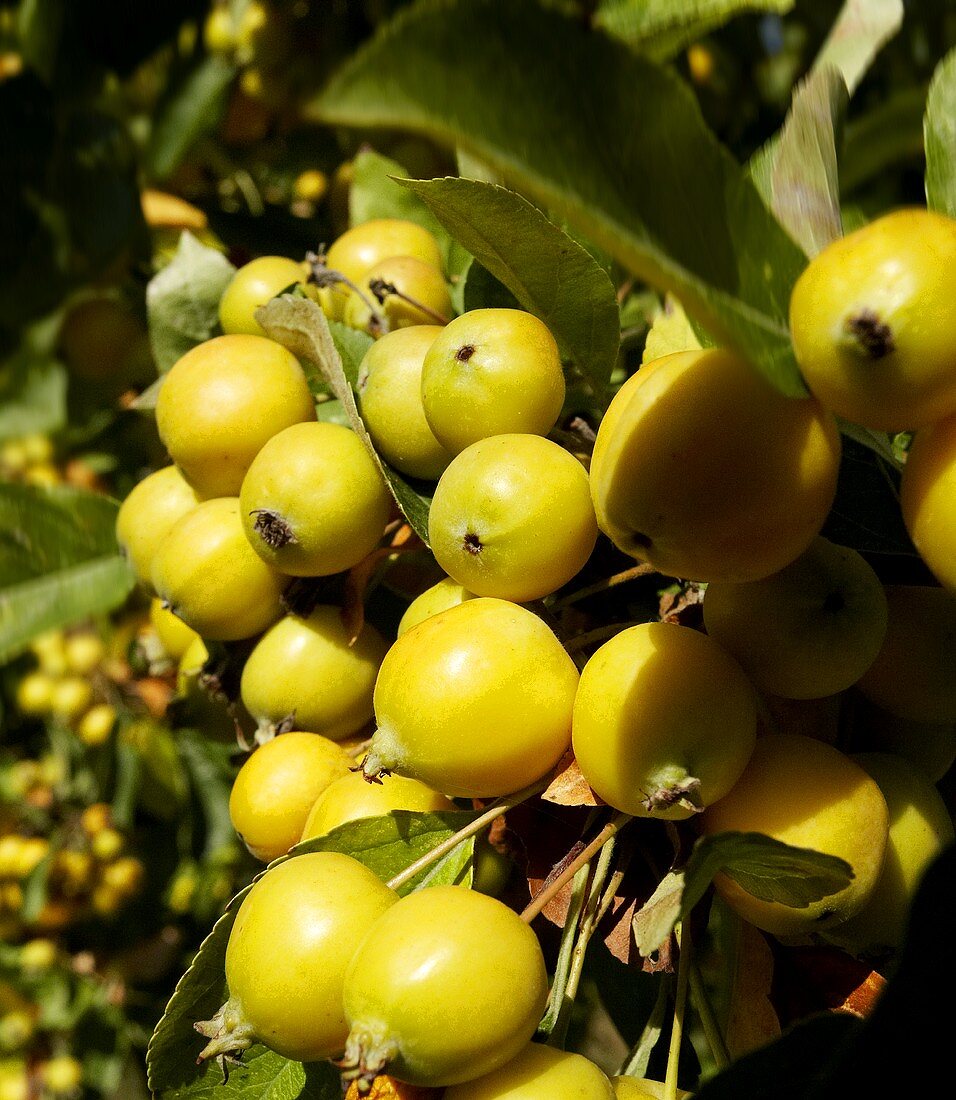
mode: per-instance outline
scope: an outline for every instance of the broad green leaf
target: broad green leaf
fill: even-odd
[[[221,1071],[213,1062],[195,1066],[195,1057],[203,1045],[193,1029],[194,1022],[211,1017],[226,999],[224,972],[225,949],[238,908],[249,887],[236,896],[201,946],[192,964],[178,985],[150,1041],[147,1056],[148,1084],[158,1100],[205,1097],[229,1100],[272,1100],[302,1096],[318,1100],[342,1100],[338,1075],[323,1066],[302,1067],[256,1044],[242,1056],[246,1069],[234,1068],[223,1085]],[[475,815],[465,812],[433,814],[396,810],[388,815],[345,823],[326,837],[314,839],[294,849],[287,859],[318,850],[351,854],[385,882],[467,824]],[[441,873],[430,879],[428,884],[457,883],[470,886],[473,840],[458,845]],[[398,891],[404,895],[417,887],[415,879]]]
[[[599,394],[605,389],[617,356],[620,340],[619,310],[612,281],[590,254],[520,195],[497,185],[451,177],[427,181],[404,181],[406,186],[423,200],[453,237],[515,295],[522,307],[540,318],[552,331],[564,356],[570,359]]]
[[[427,543],[429,499],[420,493],[403,477],[382,460],[376,451],[359,413],[353,389],[361,359],[371,342],[370,337],[337,323],[333,332],[321,308],[310,299],[286,294],[274,299],[256,311],[256,318],[270,336],[289,349],[301,360],[317,369],[343,407],[352,428],[363,441],[380,470],[401,511],[418,535]]]
[[[467,271],[461,287],[462,299],[462,313],[478,308],[494,308],[517,309],[521,308],[521,304],[511,291],[479,262],[473,260]]]
[[[339,125],[403,128],[464,149],[605,250],[633,274],[677,295],[687,311],[716,336],[736,347],[787,394],[806,393],[792,354],[786,319],[790,290],[806,259],[767,210],[752,183],[707,128],[693,94],[674,73],[555,10],[520,0],[502,6],[497,0],[427,0],[400,14],[339,70],[307,112]]]
[[[25,348],[18,351],[0,366],[0,441],[20,437],[33,433],[52,433],[64,425],[67,379],[64,366],[48,356],[40,356]]]
[[[924,123],[924,137],[926,161],[926,194],[928,208],[956,218],[956,49],[950,51],[936,69],[928,93]]]
[[[777,142],[770,171],[770,206],[777,218],[808,256],[813,257],[842,235],[837,158],[837,147],[848,97],[841,75],[834,67],[823,67],[815,70],[796,90],[791,108]]]
[[[173,172],[198,138],[215,127],[225,107],[228,89],[237,71],[236,67],[219,56],[204,57],[195,67],[187,71],[174,74],[158,107],[146,155],[146,166],[152,178],[162,181]]]
[[[236,270],[218,249],[205,246],[185,230],[173,259],[149,283],[146,294],[151,347],[159,372],[164,374],[191,348],[211,337],[219,328],[218,310],[219,300]]]
[[[845,128],[843,150],[840,160],[840,190],[845,196],[895,165],[922,158],[924,145],[923,123],[927,92],[925,84],[900,89],[874,104],[872,108],[848,121]],[[846,232],[852,231],[844,209],[844,226]]]
[[[853,878],[852,869],[843,859],[820,852],[791,846],[759,833],[724,832],[703,837],[696,842],[686,866],[665,876],[655,893],[635,916],[633,923],[636,943],[642,954],[647,955],[660,948],[677,922],[684,919],[701,899],[716,875],[722,872],[758,899],[802,909],[844,888]]]
[[[666,58],[678,52],[683,47],[713,31],[738,14],[753,11],[786,14],[794,7],[794,0],[598,0],[593,17],[596,25],[623,40],[636,49],[659,58]]]
[[[642,363],[646,363],[665,355],[698,348],[702,346],[687,316],[679,302],[671,296],[667,296],[663,308],[655,318],[647,335],[642,359]]]
[[[851,96],[854,92],[880,50],[899,31],[903,18],[903,0],[845,0],[844,5],[814,63],[814,70],[832,66],[839,71]]]
[[[118,553],[114,532],[117,503],[102,496],[64,487],[40,489],[18,484],[0,484],[0,664],[23,650],[32,638],[43,631],[73,624],[92,614],[101,614],[122,604],[136,581],[125,560]]]
[[[364,149],[353,159],[354,175],[349,192],[350,224],[354,226],[377,218],[394,218],[408,220],[422,226],[435,236],[441,251],[446,273],[451,278],[458,278],[467,267],[470,258],[465,250],[446,230],[426,204],[415,194],[399,183],[409,174],[400,163],[373,151]]]

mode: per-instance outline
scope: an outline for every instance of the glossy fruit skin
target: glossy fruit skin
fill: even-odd
[[[389,464],[408,476],[435,481],[451,460],[452,454],[437,440],[427,422],[422,406],[421,381],[422,366],[425,355],[442,329],[437,325],[415,325],[386,333],[367,352],[360,367],[357,386],[362,417],[377,450]]]
[[[858,683],[859,690],[874,703],[900,718],[931,723],[956,723],[956,596],[942,589],[925,586],[888,585],[885,590],[888,606],[888,626],[884,643],[875,661]]]
[[[347,230],[329,248],[326,255],[326,266],[346,276],[352,282],[358,285],[367,271],[383,260],[393,256],[411,256],[441,272],[442,256],[436,240],[427,230],[413,222],[400,219],[374,219]],[[331,319],[342,320],[352,291],[340,283],[329,288],[325,298],[324,307]]]
[[[926,867],[954,838],[953,822],[942,798],[933,783],[914,764],[891,755],[879,753],[860,753],[852,757],[877,783],[886,801],[889,813],[889,833],[886,853],[880,877],[868,902],[856,916],[835,928],[828,938],[857,955],[872,957],[892,953],[903,944],[910,905]]]
[[[558,420],[565,398],[565,383],[558,347],[549,329],[536,316],[520,310],[491,308],[472,310],[451,321],[433,343],[425,358],[421,379],[421,393],[425,416],[435,435],[454,454],[489,436],[513,433],[547,434]]]
[[[294,713],[296,728],[338,741],[360,730],[372,718],[372,697],[376,677],[388,645],[372,625],[367,622],[354,645],[349,646],[349,636],[338,607],[319,605],[307,618],[287,614],[261,638],[246,662],[241,679],[241,697],[250,714],[262,724],[276,724]]]
[[[756,702],[753,689],[737,662],[713,640],[691,628],[662,623],[646,623],[626,629],[596,650],[583,670],[574,706],[572,745],[582,773],[598,795],[616,809],[637,816],[676,820],[690,817],[697,807],[709,806],[729,792],[747,765],[756,739]],[[699,787],[683,793],[688,780],[699,780]],[[676,698],[672,689],[675,684],[682,685]]]
[[[159,598],[154,597],[150,603],[149,618],[165,654],[173,661],[179,661],[200,636],[170,611],[163,607],[162,602]]]
[[[221,326],[225,334],[246,334],[266,337],[265,331],[255,318],[255,310],[294,284],[304,282],[306,275],[303,265],[291,259],[279,256],[264,256],[255,259],[242,266],[235,274],[224,292],[219,304],[219,316]]]
[[[300,855],[273,868],[255,883],[239,909],[226,951],[225,970],[231,996],[239,1002],[245,1020],[251,1024],[258,1039],[285,1057],[311,1062],[338,1054],[343,1047],[348,1030],[342,1010],[342,986],[345,970],[356,946],[371,925],[397,901],[397,895],[358,861],[335,852]]]
[[[956,413],[956,221],[925,209],[903,209],[892,212],[832,243],[811,261],[793,288],[790,305],[790,325],[796,359],[809,387],[823,405],[851,421],[877,430],[894,431],[918,427]]]
[[[751,366],[726,349],[679,352],[648,363],[626,382],[612,402],[599,429],[590,469],[590,484],[599,527],[622,550],[667,575],[703,581],[751,581],[770,575],[800,556],[818,534],[834,499],[841,444],[834,419],[813,400],[787,398],[772,388]]]
[[[615,1100],[663,1100],[664,1094],[664,1083],[659,1081],[621,1076],[611,1078]],[[681,1089],[677,1089],[676,1096],[678,1100],[684,1100],[693,1094]]]
[[[956,450],[956,416],[917,431],[909,450],[901,478],[900,500],[903,517],[909,534],[921,556],[938,581],[956,596]]]
[[[581,1055],[564,1051],[538,1043],[529,1043],[514,1059],[491,1073],[448,1089],[442,1100],[615,1100],[611,1082],[598,1066]]]
[[[159,546],[179,520],[195,508],[201,499],[175,466],[170,465],[148,475],[133,488],[121,505],[117,515],[116,528],[117,541],[141,584],[152,592],[152,565]]]
[[[428,589],[413,600],[400,620],[397,632],[399,637],[421,622],[430,617],[475,597],[475,594],[466,589],[451,578],[446,577]]]
[[[833,926],[859,913],[870,897],[879,878],[887,841],[889,818],[886,803],[878,786],[858,764],[835,748],[814,739],[792,734],[770,734],[759,738],[746,770],[729,794],[709,808],[699,818],[704,835],[728,831],[759,832],[790,845],[832,854],[848,862],[856,875],[845,888],[802,909],[756,899],[724,874],[718,874],[714,884],[726,903],[745,920],[776,936],[799,936]]]
[[[229,799],[229,811],[233,826],[253,856],[264,862],[269,862],[288,852],[299,840],[311,807],[330,784],[348,775],[353,762],[340,746],[324,737],[312,733],[288,732],[279,735],[257,748],[246,760],[235,779]]]
[[[740,584],[713,582],[707,586],[704,602],[704,621],[709,634],[735,656],[758,689],[787,698],[809,699],[838,694],[856,682],[876,659],[886,633],[887,606],[882,584],[871,566],[854,550],[817,537],[806,552],[781,571],[761,580]]]
[[[438,564],[457,582],[478,595],[525,602],[553,593],[578,573],[593,551],[598,531],[588,485],[588,476],[581,463],[556,443],[536,435],[510,434],[483,439],[462,451],[445,470],[436,488],[429,516],[429,542]]]
[[[379,262],[365,272],[357,284],[365,297],[375,307],[375,311],[384,321],[384,332],[411,326],[443,324],[453,315],[453,307],[444,277],[439,268],[410,256],[392,256]],[[345,309],[344,320],[351,327],[380,335],[369,307],[361,297],[353,292]],[[394,293],[388,293],[383,302],[378,303],[373,287],[378,281],[393,286],[401,293],[414,300],[418,306]]]
[[[266,442],[251,464],[241,487],[240,502],[244,529],[250,544],[263,561],[292,576],[323,576],[345,571],[358,563],[378,545],[392,508],[392,499],[380,473],[363,442],[349,428],[326,422],[311,422],[288,427]]]
[[[156,592],[185,623],[207,640],[233,641],[255,636],[277,620],[282,612],[280,598],[289,580],[264,563],[253,550],[243,532],[238,498],[224,497],[203,502],[182,519],[164,539],[154,557],[152,579]]]
[[[244,475],[261,447],[276,434],[291,425],[316,419],[313,400],[303,370],[293,355],[274,341],[254,335],[226,335],[209,340],[186,353],[168,372],[159,393],[156,409],[157,428],[164,445],[188,482],[204,497],[238,496]]]
[[[490,1072],[509,1061],[531,1040],[547,1000],[548,978],[538,939],[520,917],[501,902],[463,887],[439,886],[408,894],[372,926],[348,966],[343,991],[345,1013],[351,1027],[346,1059],[356,1042],[367,1049],[373,1045],[389,1056],[383,1069],[408,1083],[437,1086],[455,1084]]]
[[[325,835],[346,822],[383,815],[395,810],[426,812],[455,811],[458,807],[446,797],[417,780],[395,775],[384,777],[381,784],[369,783],[360,771],[350,772],[326,786],[311,806],[301,834],[302,841]]]
[[[465,602],[427,620],[401,636],[387,653],[375,684],[374,703],[378,727],[366,763],[366,774],[373,775],[384,769],[417,779],[453,797],[492,797],[515,792],[547,774],[568,747],[573,700],[578,680],[577,668],[549,628],[530,611],[505,601],[482,598]]]

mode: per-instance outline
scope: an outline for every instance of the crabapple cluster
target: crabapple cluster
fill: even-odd
[[[256,746],[234,780],[229,815],[251,854],[270,865],[239,906],[225,959],[229,998],[213,1019],[200,1023],[206,1058],[231,1056],[258,1042],[296,1061],[332,1060],[363,1089],[382,1074],[458,1097],[629,1096],[637,1082],[612,1082],[588,1061],[531,1042],[549,996],[546,963],[537,937],[507,904],[477,889],[439,885],[400,896],[353,856],[295,846],[397,810],[438,813],[495,798],[535,798],[570,751],[595,800],[621,817],[672,822],[692,836],[750,832],[842,859],[854,872],[845,887],[802,908],[751,895],[728,873],[714,883],[729,908],[767,934],[800,940],[827,937],[860,955],[896,951],[921,871],[953,834],[934,782],[954,759],[956,599],[949,579],[948,516],[923,521],[945,492],[956,383],[918,343],[917,304],[870,302],[855,278],[849,315],[821,323],[818,312],[848,298],[827,283],[828,249],[809,265],[793,294],[794,348],[812,394],[787,398],[730,348],[690,348],[649,361],[622,384],[599,421],[589,461],[556,440],[568,397],[558,343],[540,319],[519,309],[475,309],[455,317],[436,238],[413,223],[385,219],[355,226],[307,264],[266,256],[239,270],[220,303],[221,334],[187,352],[163,380],[156,423],[172,462],[136,486],[119,512],[117,535],[140,581],[155,595],[154,622],[185,677],[223,653],[240,662],[239,702],[256,726]],[[842,444],[835,413],[874,429],[916,427],[914,475],[904,472],[903,508],[915,542],[945,587],[885,585],[865,556],[822,535],[836,494]],[[318,418],[300,362],[259,327],[255,308],[299,282],[327,316],[373,337],[354,384],[367,436]],[[702,622],[604,622],[573,644],[555,595],[595,562],[599,536],[641,564],[630,576],[660,574],[703,594]],[[388,467],[430,495],[426,547],[410,538],[437,578],[390,627],[355,613],[371,569],[398,560],[400,521],[383,473]],[[936,728],[928,771],[886,753],[915,723]],[[821,380],[845,364],[851,389],[873,388],[854,405]],[[855,721],[838,730],[816,720],[829,707],[850,711]],[[892,383],[916,373],[905,393],[879,388],[883,366]],[[900,420],[870,414],[901,402]],[[874,222],[877,240],[897,239]]]

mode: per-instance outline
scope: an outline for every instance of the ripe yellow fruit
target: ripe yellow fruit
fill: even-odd
[[[790,324],[796,358],[809,388],[824,406],[851,421],[877,430],[894,431],[920,427],[956,412],[956,237],[956,220],[924,209],[902,209],[884,216],[832,243],[813,259],[795,284],[790,301]]]
[[[224,497],[203,502],[182,519],[166,537],[155,555],[152,574],[154,589],[174,613],[205,639],[228,641],[243,639],[260,633],[278,619],[282,612],[280,598],[288,580],[261,560],[244,535],[238,498]]]
[[[415,325],[387,333],[368,350],[360,367],[357,386],[363,419],[377,450],[388,463],[407,476],[432,480],[437,479],[453,456],[435,437],[425,417],[422,402],[421,386],[422,366],[425,355],[442,329],[436,325]]]
[[[106,650],[102,640],[95,634],[89,631],[81,631],[66,637],[64,644],[64,654],[67,667],[69,671],[78,675],[88,675],[92,673],[104,658]]]
[[[175,524],[199,503],[200,497],[175,466],[168,466],[149,475],[135,486],[125,499],[118,512],[116,524],[117,540],[141,584],[152,591],[152,570],[153,560],[160,545]]]
[[[718,643],[690,628],[662,623],[646,623],[624,630],[595,651],[582,672],[574,706],[572,743],[581,772],[598,795],[616,809],[637,816],[681,820],[724,797],[741,775],[751,755],[756,737],[756,702],[753,689],[737,662]]]
[[[302,264],[283,256],[263,256],[248,262],[236,272],[223,294],[219,304],[219,318],[224,334],[246,334],[266,337],[265,332],[254,316],[256,310],[286,289],[305,280],[307,274]]]
[[[419,624],[396,641],[387,654],[376,681],[374,700],[378,727],[365,763],[365,773],[372,777],[386,770],[417,779],[453,797],[492,797],[515,792],[547,774],[569,746],[572,705],[579,676],[573,662],[546,624],[528,610],[506,601],[482,598],[467,601]]]
[[[205,498],[237,496],[246,472],[257,453],[268,440],[288,426],[316,419],[313,400],[304,373],[296,358],[279,344],[260,336],[242,334],[217,337],[197,346],[177,361],[165,377],[157,399],[156,416],[159,435],[186,480]]]
[[[598,1066],[583,1056],[537,1043],[529,1043],[514,1059],[490,1073],[447,1089],[442,1100],[558,1100],[615,1100],[611,1082]]]
[[[112,733],[116,723],[116,712],[112,704],[102,703],[93,706],[84,714],[77,727],[77,734],[80,740],[88,746],[95,747],[106,743]]]
[[[439,479],[429,514],[429,543],[439,565],[461,585],[478,595],[525,602],[548,595],[567,583],[586,563],[599,535],[585,469],[574,457],[557,444],[534,434],[507,434],[480,440],[457,455]]]
[[[785,398],[744,361],[727,350],[709,349],[674,353],[651,362],[625,383],[612,402],[599,429],[591,464],[590,484],[599,526],[620,549],[667,575],[703,581],[751,581],[770,575],[796,559],[818,535],[834,499],[841,444],[834,419],[814,400]]]
[[[939,582],[952,593],[956,594],[956,465],[956,415],[918,431],[911,444],[901,478],[900,501],[906,527],[919,553]]]
[[[309,811],[301,836],[302,841],[325,835],[346,822],[383,815],[395,810],[426,812],[452,811],[458,808],[448,798],[417,780],[395,775],[384,777],[381,783],[369,783],[361,772],[350,772],[329,784],[317,798]]]
[[[240,769],[230,794],[229,809],[232,824],[253,856],[264,862],[270,862],[287,852],[300,838],[311,807],[332,782],[348,775],[353,762],[340,746],[324,737],[312,733],[288,732],[275,737],[255,750]]]
[[[393,504],[391,496],[374,461],[364,444],[351,429],[331,423],[317,422],[290,426],[269,440],[254,459],[243,481],[240,500],[243,527],[251,546],[264,561],[287,574],[298,576],[324,576],[348,570],[369,554],[380,541]]]
[[[50,712],[52,701],[53,691],[56,681],[44,672],[34,672],[26,675],[18,685],[16,693],[16,704],[19,711],[25,715],[36,716],[41,716]]]
[[[475,597],[475,593],[470,592],[451,578],[446,577],[415,598],[406,610],[400,621],[397,632],[399,637],[424,620]]]
[[[842,889],[801,909],[758,899],[721,872],[714,884],[725,901],[745,920],[777,936],[797,936],[836,925],[859,912],[871,896],[881,872],[888,833],[889,818],[886,803],[878,785],[858,764],[835,748],[812,738],[789,734],[771,734],[759,738],[747,767],[731,792],[700,815],[701,829],[707,835],[730,831],[762,833],[791,846],[810,849],[843,858],[853,870],[854,878]]]
[[[196,632],[170,611],[162,606],[162,601],[158,598],[153,598],[150,604],[149,618],[165,654],[173,661],[179,661],[199,637]]]
[[[376,336],[388,331],[411,326],[445,324],[452,317],[453,307],[447,285],[439,268],[410,256],[392,256],[381,261],[364,273],[357,285],[366,299],[353,292],[346,307],[344,321],[351,327],[367,331]],[[384,327],[379,328],[379,318]]]
[[[426,354],[421,377],[421,399],[429,426],[444,446],[455,455],[480,439],[513,432],[546,435],[558,419],[565,397],[565,384],[558,347],[549,329],[535,315],[515,309],[476,309],[457,317],[439,334]]]
[[[640,1079],[624,1076],[612,1077],[615,1100],[664,1100],[664,1083],[644,1078]],[[684,1100],[691,1097],[691,1093],[681,1089],[676,1089],[676,1100]]]
[[[50,704],[52,712],[61,719],[69,722],[79,717],[91,705],[93,697],[93,686],[88,679],[78,676],[68,676],[54,683],[51,692]]]

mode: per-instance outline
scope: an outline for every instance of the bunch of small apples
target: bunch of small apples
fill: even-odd
[[[897,945],[919,873],[953,834],[951,822],[930,777],[893,755],[851,757],[818,736],[760,728],[770,700],[813,701],[857,689],[900,721],[956,722],[947,643],[956,631],[956,600],[939,588],[885,589],[863,556],[820,537],[836,493],[841,437],[825,397],[786,398],[729,349],[692,349],[649,362],[621,387],[600,423],[589,467],[549,438],[566,396],[555,338],[535,316],[516,310],[473,310],[453,319],[435,239],[411,223],[381,220],[346,232],[311,269],[325,313],[375,336],[356,385],[362,416],[378,455],[408,477],[435,481],[428,530],[430,549],[448,578],[412,603],[391,645],[368,623],[352,637],[337,606],[320,605],[305,617],[285,610],[282,596],[293,579],[328,577],[354,569],[379,547],[394,509],[378,465],[361,439],[345,427],[317,421],[305,376],[294,357],[258,329],[253,309],[304,277],[300,264],[270,256],[241,268],[220,303],[223,334],[190,351],[169,372],[160,391],[156,422],[174,464],[142,481],[120,509],[118,535],[138,575],[170,611],[206,641],[255,640],[242,672],[241,695],[264,740],[239,772],[230,807],[236,827],[253,853],[269,861],[357,816],[538,792],[569,748],[598,799],[628,818],[693,822],[702,833],[755,832],[845,859],[854,875],[845,888],[802,909],[753,897],[726,875],[715,886],[740,916],[775,936],[840,935],[860,951]],[[446,1097],[497,1097],[526,1075],[544,1097],[551,1063],[574,1058],[531,1043],[549,991],[541,948],[526,924],[501,901],[464,887],[435,887],[402,897],[350,856],[320,851],[280,863],[257,881],[238,912],[225,962],[230,998],[214,1019],[197,1026],[209,1040],[204,1056],[227,1057],[257,1041],[302,1062],[335,1057],[346,1078],[367,1083],[383,1072],[414,1085],[447,1087]],[[653,572],[706,584],[703,631],[659,621],[624,625],[578,669],[539,604],[572,580],[591,557],[599,531]],[[589,1079],[580,1096],[610,1096],[612,1085],[595,1067],[574,1062]],[[814,375],[800,341],[799,303],[813,264],[794,293],[794,341],[812,389]],[[352,754],[341,747],[375,716],[375,735]],[[906,674],[927,651],[933,658],[917,677]]]

